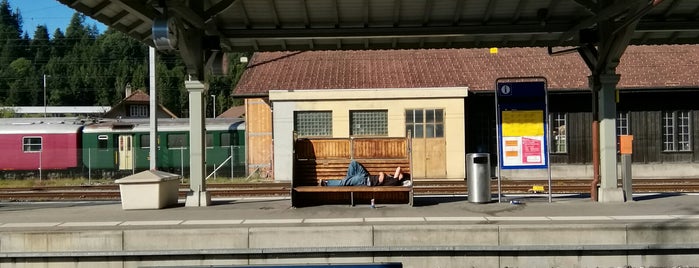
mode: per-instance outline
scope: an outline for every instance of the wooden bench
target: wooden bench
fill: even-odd
[[[293,207],[324,204],[369,204],[373,198],[376,204],[413,204],[413,185],[407,186],[319,186],[321,180],[340,179],[345,177],[349,163],[353,159],[363,165],[369,173],[375,175],[381,172],[392,174],[399,165],[404,173],[409,175],[412,167],[409,138],[332,138],[310,139],[297,139],[295,145],[294,176],[292,182],[291,198]]]

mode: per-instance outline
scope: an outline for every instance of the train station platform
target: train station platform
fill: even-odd
[[[52,202],[18,203],[0,202],[0,263],[40,264],[47,261],[65,263],[67,267],[130,267],[178,265],[231,265],[307,263],[349,263],[400,262],[406,267],[668,267],[698,265],[699,259],[699,194],[645,194],[634,196],[635,201],[623,203],[597,203],[584,196],[572,195],[555,195],[550,204],[546,195],[504,196],[508,200],[519,200],[520,204],[503,203],[472,204],[463,196],[415,196],[415,206],[376,204],[376,209],[366,205],[333,205],[293,208],[288,198],[264,198],[214,199],[210,207],[185,207],[182,199],[176,207],[157,210],[123,210],[119,202]]]

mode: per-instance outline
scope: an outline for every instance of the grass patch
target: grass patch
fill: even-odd
[[[36,178],[28,178],[26,179],[4,179],[0,180],[0,188],[17,188],[30,187],[53,186],[74,186],[97,185],[106,185],[115,184],[113,179],[93,179],[89,180],[85,178],[62,178],[44,179],[40,180]],[[239,177],[234,178],[224,177],[217,177],[216,179],[210,178],[205,182],[208,184],[253,183],[272,182],[272,180],[254,177],[249,178]],[[180,182],[185,184],[189,184],[189,179],[186,178]]]
[[[72,186],[93,185],[97,185],[114,184],[114,180],[100,179],[94,179],[90,180],[82,178],[58,179],[41,179],[43,180],[29,178],[31,179],[6,179],[0,180],[0,187],[3,188],[28,187],[53,186]]]

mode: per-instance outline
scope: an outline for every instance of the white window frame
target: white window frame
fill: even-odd
[[[406,134],[410,130],[413,138],[445,138],[445,129],[444,108],[416,108],[414,109],[405,109],[405,122]],[[432,112],[433,116],[432,120],[428,120],[428,116],[429,112]],[[416,117],[419,112],[421,116],[421,120]],[[420,128],[420,131],[415,130]],[[442,116],[439,118],[438,114]]]
[[[617,112],[616,125],[616,134],[618,138],[621,135],[631,135],[631,129],[629,116],[629,112],[627,111],[619,111],[621,112]]]
[[[553,112],[555,113],[549,113],[549,122],[550,126],[549,141],[549,147],[550,153],[555,154],[568,154],[567,131],[567,113]],[[562,130],[563,134],[559,134]]]
[[[22,149],[24,153],[35,153],[42,152],[43,150],[43,137],[39,136],[24,136],[26,137],[22,137]],[[35,139],[39,139],[39,143],[38,144],[30,142]],[[38,145],[38,150],[33,149]]]
[[[663,111],[661,116],[662,138],[662,152],[691,152],[693,144],[691,136],[692,132],[692,128],[691,124],[692,120],[690,111],[683,110],[681,111],[677,110],[675,111]]]

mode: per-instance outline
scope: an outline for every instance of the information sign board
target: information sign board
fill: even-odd
[[[548,168],[547,139],[547,121],[546,84],[542,81],[530,81],[526,82],[498,82],[496,98],[498,125],[498,140],[500,167],[504,169]]]

